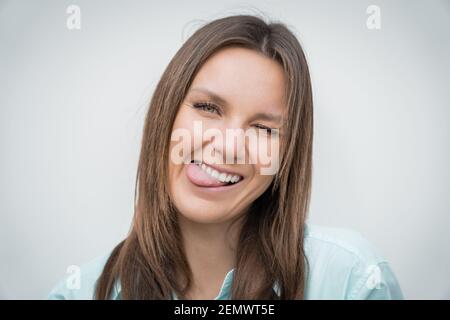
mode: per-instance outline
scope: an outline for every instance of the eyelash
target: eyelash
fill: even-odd
[[[200,103],[194,103],[193,106],[194,108],[202,110],[207,112],[211,112],[206,109],[209,108],[213,109],[216,113],[220,115],[221,114],[218,107],[215,105],[211,103],[207,102],[202,102]]]
[[[271,128],[260,125],[256,125],[256,127],[261,129],[265,130],[267,134],[271,135],[272,133],[273,128],[272,130]]]
[[[204,111],[206,112],[210,112],[212,111],[208,111],[208,108],[219,115],[221,115],[220,109],[214,104],[207,102],[202,102],[198,103],[194,103],[193,106],[195,109],[199,109]],[[272,134],[272,130],[274,129],[261,125],[255,125],[255,127],[265,130],[268,135]]]

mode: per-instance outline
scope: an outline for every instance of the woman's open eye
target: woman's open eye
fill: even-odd
[[[200,103],[194,103],[193,106],[194,108],[198,109],[211,113],[216,113],[220,115],[220,113],[219,108],[215,105],[211,103],[207,102],[202,102]]]

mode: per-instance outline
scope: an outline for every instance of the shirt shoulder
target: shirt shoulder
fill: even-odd
[[[305,295],[305,299],[403,299],[403,295],[398,282],[388,262],[369,241],[358,232],[350,229],[329,227],[312,224],[307,224],[305,228],[305,253],[308,264],[308,268]]]
[[[89,300],[94,299],[94,296],[96,283],[102,272],[111,252],[102,255],[88,261],[78,266],[77,265],[73,265],[67,268],[67,274],[56,283],[48,295],[46,299],[55,300]]]

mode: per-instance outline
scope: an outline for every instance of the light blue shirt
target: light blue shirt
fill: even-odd
[[[339,300],[344,299],[381,299],[404,299],[403,295],[398,282],[388,262],[381,256],[377,252],[368,241],[358,233],[352,230],[307,224],[305,228],[305,235],[304,248],[306,257],[309,263],[309,270],[306,281],[305,298],[310,300],[327,299]],[[79,281],[73,281],[73,275],[68,275],[59,282],[48,295],[48,299],[93,299],[95,284],[100,275],[109,256],[109,253],[80,266]],[[234,269],[231,269],[226,275],[216,300],[229,300]],[[121,286],[118,280],[111,295],[111,299],[120,299]],[[276,293],[279,294],[278,283],[274,283],[273,287]],[[174,292],[171,298],[178,299]]]

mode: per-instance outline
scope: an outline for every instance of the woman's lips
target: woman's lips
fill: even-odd
[[[198,164],[190,163],[185,165],[186,175],[189,181],[196,186],[210,189],[219,190],[223,190],[231,188],[238,184],[242,179],[235,183],[230,184],[229,182],[224,182],[220,181],[216,178],[213,177],[200,168]]]

